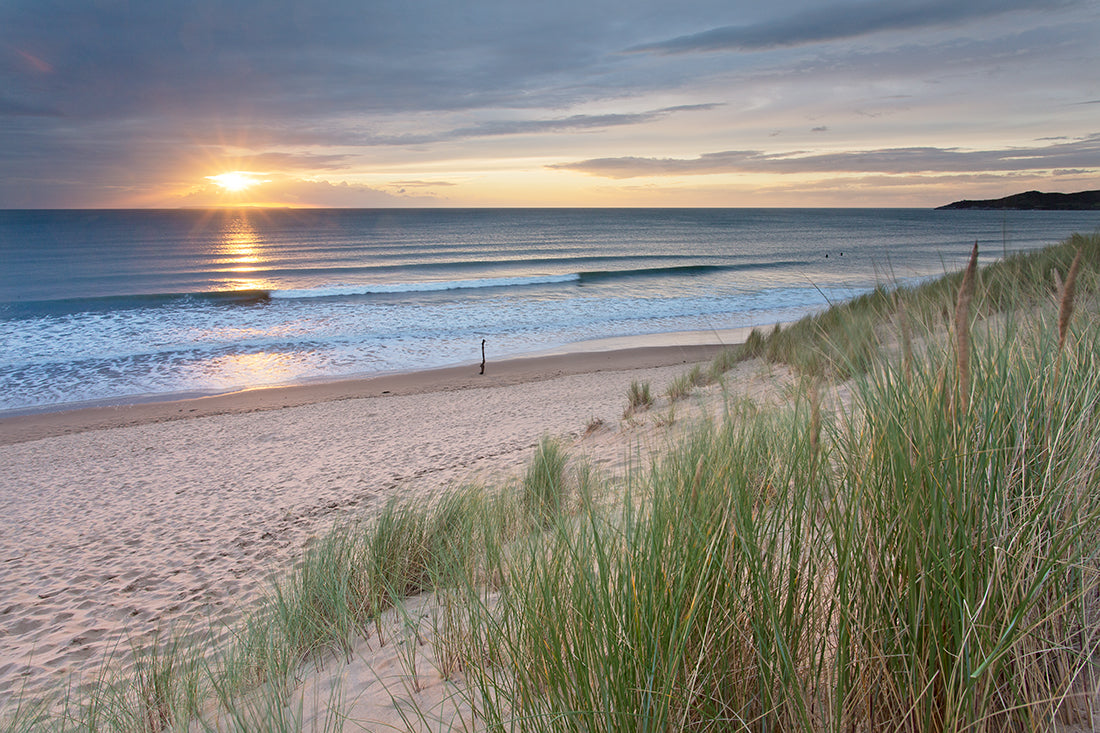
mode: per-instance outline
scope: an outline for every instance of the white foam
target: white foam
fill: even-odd
[[[275,290],[271,293],[271,297],[277,299],[295,299],[384,294],[394,294],[502,287],[513,287],[529,285],[556,284],[580,281],[580,275],[576,273],[571,274],[489,278],[482,278],[463,280],[431,281],[391,283],[335,284],[303,289]]]
[[[846,289],[786,285],[756,289],[673,288],[669,291],[629,288],[554,293],[501,291],[443,300],[410,298],[410,302],[361,301],[351,298],[318,299],[323,290],[310,290],[307,299],[286,299],[263,306],[242,308],[200,304],[75,314],[0,322],[0,410],[151,394],[224,391],[248,386],[435,367],[480,358],[480,338],[488,338],[496,359],[585,340],[666,332],[735,328],[793,320],[858,292]],[[535,278],[497,278],[470,282],[531,283]]]

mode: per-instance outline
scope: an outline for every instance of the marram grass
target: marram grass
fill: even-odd
[[[959,271],[917,285],[893,288],[881,287],[784,327],[777,325],[767,333],[754,329],[740,349],[740,358],[762,357],[773,362],[785,363],[804,374],[844,379],[863,373],[877,361],[896,330],[889,324],[900,321],[896,334],[903,343],[915,336],[929,336],[949,327],[958,310],[958,297],[966,271]],[[1015,316],[1061,300],[1064,291],[1074,290],[1059,284],[1073,272],[1073,282],[1079,278],[1072,264],[1077,259],[1082,289],[1095,295],[1100,268],[1100,233],[1089,235],[1075,234],[1062,243],[1035,251],[1014,254],[977,270],[972,276],[971,319],[1000,313]]]
[[[891,363],[880,365],[856,382],[857,407],[816,429],[812,400],[778,411],[741,407],[720,424],[703,426],[635,483],[619,513],[588,512],[529,547],[509,568],[505,607],[472,611],[471,625],[491,630],[498,657],[510,661],[470,672],[483,714],[492,730],[906,730],[1050,730],[1057,722],[1086,721],[1099,679],[1093,662],[1100,644],[1100,411],[1099,329],[1092,324],[1075,332],[1075,347],[1059,374],[1054,368],[1055,335],[1022,329],[973,346],[968,412],[949,420],[953,397],[938,374],[954,366],[953,348],[931,353],[907,376]]]
[[[755,331],[743,348],[726,352],[704,373],[685,375],[683,389],[717,377],[738,359],[756,355],[786,361],[807,377],[803,398],[780,410],[732,402],[723,421],[703,424],[650,467],[630,474],[621,501],[609,506],[590,497],[611,493],[587,472],[571,484],[560,444],[543,442],[523,483],[491,491],[468,486],[426,506],[392,502],[374,519],[322,537],[273,591],[265,609],[239,628],[231,650],[200,649],[170,638],[146,648],[134,678],[102,678],[53,700],[16,700],[0,718],[0,731],[298,730],[301,715],[287,703],[302,663],[345,654],[358,639],[383,632],[379,614],[409,594],[437,592],[448,610],[445,672],[463,687],[481,729],[498,730],[1002,731],[1053,730],[1061,723],[1089,726],[1098,680],[1096,663],[1100,634],[1100,325],[1096,319],[1100,236],[1092,236],[976,270],[968,320],[1008,312],[1007,326],[968,333],[966,381],[960,380],[957,342],[942,339],[956,314],[961,273],[909,289],[878,291],[767,335]],[[821,407],[825,378],[851,378],[852,406],[837,414]],[[904,323],[901,353],[888,344]],[[324,722],[325,730],[341,729],[335,712]],[[955,409],[958,389],[965,389],[965,410]]]
[[[907,310],[933,312],[946,326],[953,311],[957,337],[892,361],[878,344],[857,351],[869,358],[853,370],[852,352],[832,352],[855,378],[855,407],[824,426],[816,394],[784,411],[763,412],[741,405],[720,425],[705,426],[633,486],[619,514],[586,513],[575,525],[562,525],[515,568],[505,611],[474,610],[471,625],[485,627],[510,664],[477,669],[475,685],[491,728],[518,730],[1051,730],[1066,722],[1089,726],[1099,679],[1094,661],[1100,644],[1100,367],[1094,266],[1089,319],[1056,334],[1038,308],[1057,287],[1022,288],[1013,304],[1026,323],[971,334],[972,309],[985,309],[990,287],[1004,298],[1004,271],[1020,272],[1019,262],[962,278],[963,295],[933,285],[902,300]],[[874,293],[853,308],[883,310],[873,319],[880,326],[891,302]],[[1077,269],[1059,249],[1036,258]],[[748,345],[761,351],[778,342],[779,330]],[[855,327],[839,318],[829,336]]]
[[[543,437],[528,467],[521,486],[523,502],[529,514],[541,524],[547,525],[553,522],[562,509],[565,491],[565,468],[567,457],[557,440]]]

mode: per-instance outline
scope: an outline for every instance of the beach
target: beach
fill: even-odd
[[[588,480],[612,501],[632,468],[650,468],[652,457],[675,455],[675,440],[699,422],[728,408],[741,417],[724,423],[760,432],[744,445],[768,453],[759,477],[734,475],[744,463],[740,443],[689,461],[692,487],[712,475],[716,502],[742,484],[750,496],[782,487],[835,492],[805,459],[807,429],[787,430],[768,421],[798,419],[799,398],[807,396],[791,370],[822,377],[863,363],[865,347],[889,350],[897,313],[877,311],[884,291],[872,290],[883,244],[845,239],[843,266],[811,239],[776,234],[773,242],[802,241],[800,252],[737,253],[706,224],[739,213],[693,214],[684,237],[666,229],[646,251],[635,252],[632,235],[646,233],[646,224],[675,226],[680,214],[657,210],[620,232],[602,213],[576,212],[574,224],[599,224],[608,239],[595,256],[589,247],[537,262],[522,254],[472,266],[449,258],[456,252],[451,239],[429,238],[392,270],[373,261],[397,235],[380,237],[370,258],[358,246],[359,235],[333,239],[298,265],[270,252],[263,288],[243,291],[219,289],[218,229],[181,248],[187,278],[161,279],[160,260],[140,258],[132,236],[115,243],[115,255],[141,269],[134,292],[112,295],[113,271],[96,275],[91,253],[85,267],[99,290],[73,293],[32,267],[0,318],[0,706],[72,705],[54,712],[67,719],[77,707],[93,715],[104,698],[95,695],[122,695],[110,705],[164,716],[220,714],[197,706],[165,713],[163,698],[148,696],[149,672],[134,662],[150,647],[178,638],[187,652],[220,666],[219,652],[254,642],[242,625],[323,554],[333,527],[371,521],[392,499],[431,508],[439,495],[486,486],[492,497],[529,497],[525,473],[552,437],[570,462],[577,497],[588,497]],[[464,713],[429,640],[440,597],[424,594],[358,639],[359,626],[336,640],[292,650],[275,673],[294,692],[291,730],[325,727],[333,699],[370,730],[375,720],[404,729],[398,699],[433,712],[435,730]],[[850,461],[850,469],[832,481],[862,502],[867,458],[863,434],[831,434],[833,461]],[[943,313],[941,280],[914,288],[908,313]],[[839,230],[863,218],[863,232],[881,219],[926,222],[925,214],[829,214]],[[925,247],[909,247],[908,234],[894,235],[926,275],[942,240],[930,234]],[[714,384],[710,367],[719,350],[746,342],[744,356]],[[553,216],[530,239],[548,252],[571,236]],[[850,303],[839,330],[805,318],[827,303]],[[1037,253],[1041,265],[1068,273],[1072,248],[1086,246],[1073,239],[1052,253]],[[845,381],[822,388],[820,408],[827,416],[852,397]],[[667,526],[693,527],[698,520],[721,533],[732,527],[721,512],[704,512]],[[647,384],[656,398],[654,406],[632,413],[625,411],[635,384]],[[520,231],[531,215],[492,213],[494,232]],[[120,212],[107,218],[123,223],[163,224],[175,217]],[[958,456],[958,434],[928,436],[928,445]],[[489,246],[472,227],[464,234],[471,258]],[[572,607],[530,622],[537,629],[572,618]],[[1040,396],[1045,404],[1095,404],[1094,397]],[[337,279],[328,260],[347,250],[356,253]],[[761,546],[760,563],[803,561]],[[293,240],[285,222],[255,242]],[[546,580],[552,588],[570,587],[583,571]],[[819,215],[789,213],[799,228],[817,226]],[[918,478],[876,478],[884,486],[924,485]],[[424,214],[447,232],[457,222],[452,215]],[[534,517],[527,498],[511,499],[525,522]],[[634,709],[632,681],[621,687],[622,709]],[[684,477],[656,480],[652,489],[675,491]],[[776,415],[754,412],[761,403],[787,403]],[[268,672],[248,672],[246,698]],[[101,232],[84,243],[88,254],[109,238]],[[790,531],[780,512],[770,540]],[[747,608],[739,596],[715,605],[727,609]],[[1010,280],[999,292],[1042,286]],[[892,395],[866,399],[866,406],[895,404]],[[593,702],[570,701],[565,710],[593,710]],[[853,333],[874,334],[872,342],[839,338]],[[848,598],[877,597],[852,585]],[[573,606],[593,594],[577,585]],[[828,535],[812,557],[828,557]],[[404,595],[431,587],[401,584]],[[389,579],[368,581],[369,588],[388,587]],[[262,636],[259,649],[282,647]]]
[[[51,719],[90,728],[221,730],[468,730],[529,720],[551,731],[564,713],[589,722],[638,713],[652,699],[649,679],[664,678],[660,709],[640,713],[647,720],[729,720],[729,710],[789,721],[836,689],[857,707],[889,688],[887,719],[903,719],[922,705],[928,720],[1018,719],[1030,729],[1095,730],[1096,480],[1095,275],[1089,274],[1082,309],[1070,317],[1073,281],[1086,254],[1095,273],[1096,238],[1076,237],[1055,249],[977,271],[973,257],[956,295],[952,280],[849,302],[829,313],[746,338],[733,331],[599,340],[519,358],[386,375],[6,417],[0,427],[0,708],[25,730]],[[1008,290],[1026,318],[1009,328],[998,316],[945,335],[941,304],[956,302],[956,325]],[[973,647],[1007,649],[960,680],[959,702],[924,699],[923,689],[956,673]],[[1033,278],[1045,266],[1069,273],[1055,320],[1045,280]],[[756,706],[792,679],[806,692],[763,710]],[[838,630],[857,628],[841,651],[829,652]],[[828,729],[834,711],[824,709],[805,728]],[[921,331],[911,343],[897,320],[906,314]],[[696,676],[712,658],[731,659],[705,678]],[[1025,493],[1036,500],[1027,512],[1008,511]],[[670,635],[687,633],[664,662]],[[889,686],[925,674],[918,687]]]
[[[38,696],[69,681],[95,675],[106,659],[115,658],[124,670],[130,646],[155,631],[225,637],[232,622],[254,607],[273,578],[288,570],[313,538],[352,518],[368,516],[391,497],[426,497],[446,487],[470,482],[500,483],[520,473],[543,435],[566,439],[597,468],[618,468],[649,439],[621,419],[630,382],[649,381],[657,394],[692,364],[709,360],[724,344],[697,343],[551,354],[488,364],[483,376],[478,364],[376,378],[247,391],[223,396],[18,416],[0,422],[0,585],[5,591],[0,620],[0,700]]]

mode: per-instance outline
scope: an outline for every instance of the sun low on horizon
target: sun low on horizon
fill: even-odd
[[[269,182],[258,175],[247,171],[230,171],[204,177],[213,183],[223,190],[232,193],[237,193],[242,192],[259,184]]]
[[[312,205],[308,202],[303,202],[284,195],[285,177],[274,173],[223,167],[222,172],[201,174],[191,178],[192,182],[167,195],[167,201],[175,205],[221,208],[219,207],[281,208]]]
[[[227,6],[218,21],[192,3],[169,4],[159,13],[113,13],[92,2],[60,34],[44,5],[28,0],[0,3],[0,158],[0,208],[381,207],[665,206],[806,207],[927,207],[962,199],[994,199],[1022,191],[1073,192],[1100,187],[1100,131],[1093,61],[1100,9],[1092,0],[1016,0],[994,3],[946,3],[941,0],[803,0],[667,3],[643,0],[631,14],[611,3],[523,4],[510,14],[480,0],[428,14],[401,6],[390,12],[364,12],[355,4],[324,0],[287,13],[247,0]],[[273,57],[273,38],[300,41]]]

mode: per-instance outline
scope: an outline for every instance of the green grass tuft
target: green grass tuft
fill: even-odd
[[[561,512],[566,492],[565,481],[565,468],[567,457],[558,441],[545,437],[541,442],[527,470],[522,485],[522,497],[529,514],[545,525],[552,523]]]
[[[627,406],[624,412],[624,417],[628,417],[638,412],[649,409],[653,403],[653,399],[649,382],[644,382],[632,381],[628,393]]]

